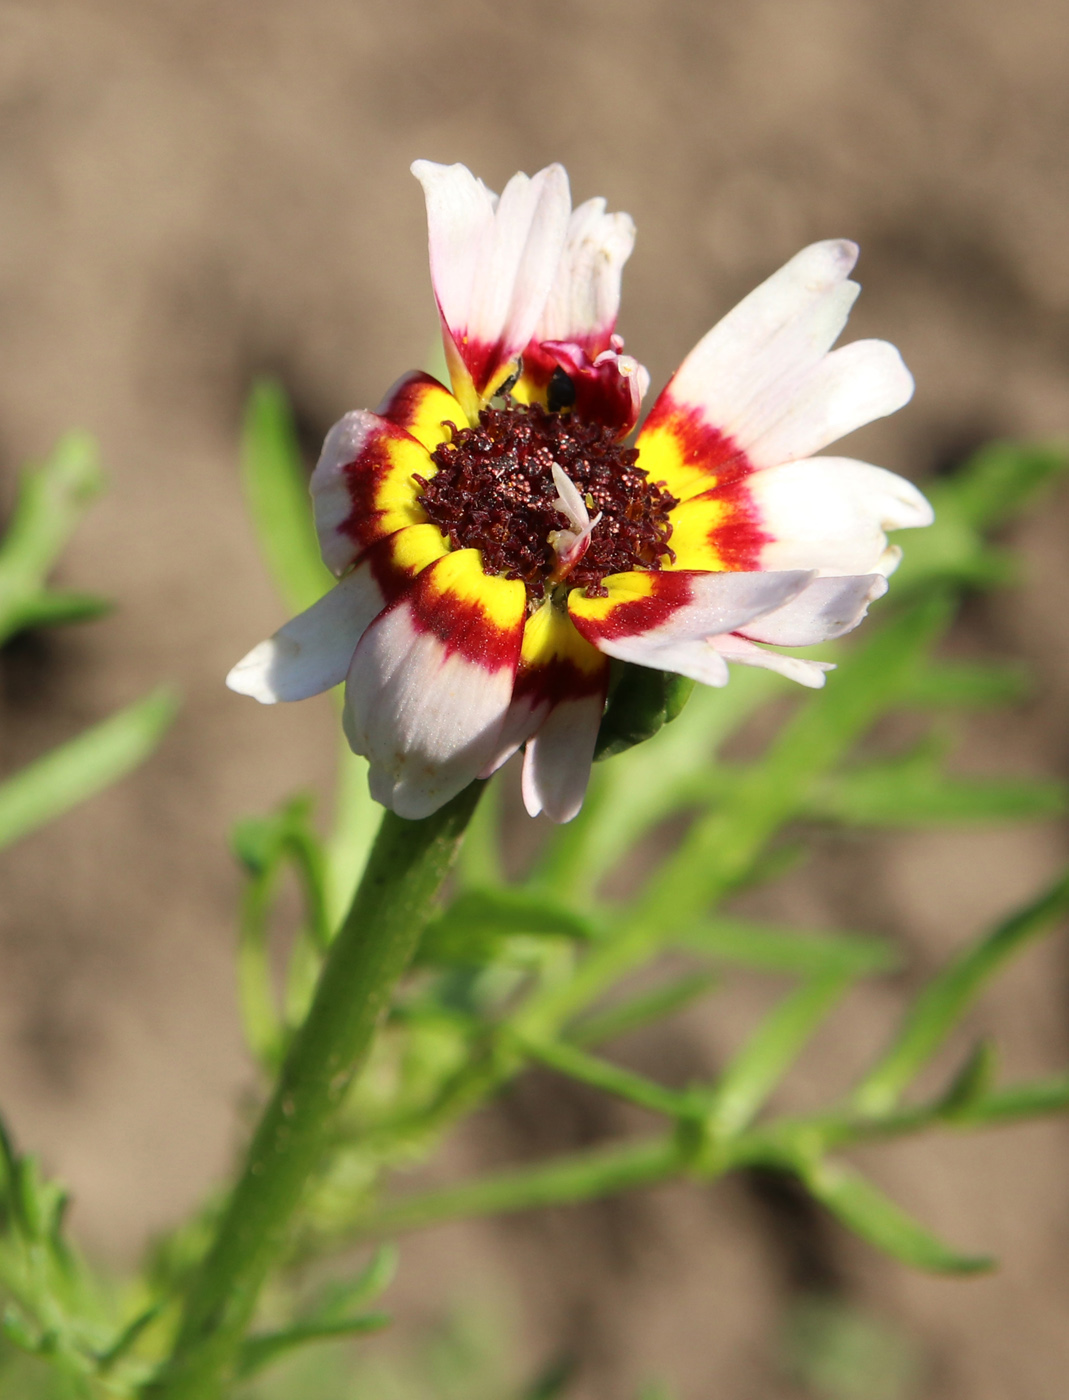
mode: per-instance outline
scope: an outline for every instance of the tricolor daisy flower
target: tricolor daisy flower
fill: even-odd
[[[340,580],[330,593],[248,654],[227,677],[231,688],[267,703],[302,699],[346,681],[344,723],[350,745],[369,760],[371,794],[403,817],[423,818],[525,745],[522,787],[527,810],[567,822],[581,806],[609,685],[610,659],[672,671],[716,687],[728,682],[728,661],[771,668],[807,686],[821,686],[828,666],[768,649],[816,644],[853,629],[899,559],[884,532],[931,523],[931,507],[911,483],[881,468],[847,458],[814,455],[842,436],[906,404],[913,380],[892,345],[867,339],[832,350],[859,289],[848,277],[858,250],[845,240],[808,246],[739,304],[691,352],[654,404],[633,446],[625,446],[650,378],[615,334],[622,270],[634,243],[633,221],[594,198],[573,211],[562,166],[512,178],[499,198],[463,167],[419,161],[412,167],[426,194],[432,281],[442,326],[451,390],[421,371],[403,376],[375,412],[352,411],[330,430],[310,484],[323,559]]]

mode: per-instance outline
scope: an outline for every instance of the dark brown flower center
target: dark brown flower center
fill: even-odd
[[[589,596],[605,596],[604,576],[635,569],[657,569],[675,557],[667,542],[672,532],[667,513],[679,502],[637,466],[638,450],[614,443],[610,429],[546,411],[537,405],[483,409],[478,427],[458,429],[450,423],[454,436],[431,453],[439,471],[427,481],[418,476],[424,510],[455,548],[477,548],[482,552],[484,569],[493,574],[524,581],[531,601],[540,601],[559,561],[549,536],[573,524],[554,504],[559,494],[551,472],[556,463],[585,497],[591,518],[602,512],[584,556],[568,573],[569,586],[584,586]]]

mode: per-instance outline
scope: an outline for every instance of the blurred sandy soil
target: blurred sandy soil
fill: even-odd
[[[187,696],[176,732],[142,773],[4,857],[0,921],[0,1097],[17,1130],[76,1191],[76,1229],[98,1255],[127,1260],[150,1232],[176,1219],[226,1166],[237,1138],[235,1106],[251,1077],[236,1024],[231,966],[236,876],[224,846],[228,823],[299,787],[328,782],[335,738],[324,704],[269,711],[227,694],[220,679],[235,657],[283,620],[242,513],[235,459],[236,428],[251,376],[270,369],[292,390],[310,445],[347,408],[375,403],[393,377],[423,359],[433,331],[420,192],[406,170],[413,157],[465,161],[498,188],[513,170],[564,160],[578,200],[600,192],[639,223],[621,329],[657,382],[735,299],[809,240],[841,234],[861,241],[863,294],[849,333],[895,340],[918,377],[915,404],[858,440],[857,453],[921,479],[990,434],[1051,435],[1065,428],[1069,309],[1068,12],[1053,0],[1011,6],[988,0],[767,0],[498,3],[287,0],[4,0],[0,5],[0,462],[8,501],[14,468],[75,424],[99,435],[112,483],[64,562],[63,579],[120,600],[109,621],[19,644],[3,658],[0,760],[7,770],[169,677]],[[630,1397],[644,1375],[663,1374],[686,1400],[795,1395],[772,1375],[771,1338],[792,1288],[834,1286],[910,1336],[928,1360],[923,1394],[953,1400],[1060,1400],[1069,1374],[1069,1131],[1058,1123],[977,1139],[926,1141],[873,1154],[872,1171],[898,1198],[956,1242],[1003,1256],[998,1276],[968,1283],[924,1279],[882,1262],[774,1191],[733,1182],[413,1241],[399,1294],[416,1320],[463,1292],[512,1296],[531,1359],[574,1345],[584,1354],[584,1397]],[[898,934],[920,972],[1048,877],[1060,860],[1060,832],[1032,830],[821,841],[815,863],[751,907],[806,923],[869,927]],[[964,763],[976,771],[1064,771],[1069,668],[1065,493],[1016,532],[1029,557],[1022,586],[971,610],[957,649],[1027,659],[1042,689],[1025,713],[976,722]],[[1006,1041],[1009,1073],[1052,1070],[1069,1057],[1064,950],[1033,951],[976,1017]],[[534,1080],[451,1152],[455,1165],[547,1152],[621,1127],[618,1117],[550,1080]],[[712,1066],[750,1023],[765,993],[743,984],[632,1053],[669,1076]],[[795,1099],[810,1099],[878,1040],[898,990],[889,986],[853,1000],[798,1071]]]

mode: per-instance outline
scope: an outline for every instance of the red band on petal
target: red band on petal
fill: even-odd
[[[566,656],[555,656],[533,665],[521,665],[517,675],[512,700],[528,699],[532,710],[543,704],[554,706],[565,701],[606,693],[608,682],[608,660],[598,654],[598,664],[585,668]]]
[[[684,499],[672,515],[673,524],[682,527],[685,513],[699,507],[702,502],[715,503],[719,508],[710,514],[708,567],[715,570],[759,571],[762,548],[773,538],[764,530],[761,515],[748,486],[755,469],[747,456],[731,436],[705,421],[699,408],[681,408],[665,391],[656,402],[638,437],[639,465],[647,470],[652,481],[666,476],[669,489]],[[680,562],[687,567],[687,550],[683,548]],[[696,567],[701,561],[695,558],[688,566]]]
[[[698,469],[714,479],[718,487],[743,480],[755,470],[743,449],[729,436],[703,419],[700,409],[680,407],[666,391],[661,394],[644,423],[639,441],[640,451],[642,437],[659,429],[669,431],[677,441],[682,465]]]
[[[448,421],[462,428],[465,424],[463,409],[450,392],[434,377],[422,371],[411,371],[398,380],[390,389],[376,410],[377,416],[415,437],[429,452],[449,437],[449,431],[444,426]]]
[[[505,668],[515,671],[519,658],[525,615],[525,591],[518,583],[506,598],[501,595],[501,580],[487,580],[494,590],[485,597],[441,583],[443,567],[449,568],[450,556],[446,556],[422,571],[405,597],[415,629],[433,635],[444,645],[444,657],[456,654],[490,672]]]
[[[435,469],[426,449],[406,432],[384,421],[382,431],[369,435],[358,456],[341,467],[340,472],[350,503],[349,515],[338,527],[339,533],[351,539],[358,550],[366,548],[387,533],[427,518],[418,504],[418,490],[412,478],[415,472],[431,476]]]
[[[599,615],[588,617],[570,609],[570,617],[577,630],[588,640],[621,638],[641,634],[664,624],[676,610],[693,601],[692,579],[704,576],[697,571],[676,571],[652,572],[643,576],[649,590],[644,596],[621,599],[603,610],[599,609]]]

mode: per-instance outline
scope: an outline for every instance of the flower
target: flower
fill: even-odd
[[[858,253],[852,242],[826,241],[807,247],[741,302],[698,343],[655,402],[632,448],[622,444],[636,424],[649,377],[615,333],[622,270],[635,242],[633,221],[595,198],[573,210],[562,166],[513,177],[498,198],[464,167],[415,162],[426,195],[431,273],[452,388],[419,371],[402,377],[375,412],[350,412],[330,430],[310,485],[323,558],[340,581],[326,596],[249,653],[226,678],[229,687],[266,703],[305,698],[345,681],[344,726],[353,750],[369,758],[371,795],[404,817],[423,818],[524,746],[523,793],[528,812],[567,822],[582,803],[608,687],[610,658],[667,670],[719,687],[728,681],[728,661],[771,668],[807,686],[820,687],[830,666],[766,648],[818,644],[855,627],[899,560],[884,532],[931,523],[931,507],[909,481],[852,458],[815,456],[836,439],[906,404],[914,386],[896,349],[868,339],[833,350],[859,288],[847,278]]]

